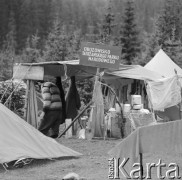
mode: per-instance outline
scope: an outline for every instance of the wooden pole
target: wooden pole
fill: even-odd
[[[182,88],[180,83],[178,73],[177,75],[177,71],[175,68],[174,71],[177,77],[177,81],[180,88],[181,98],[181,102],[179,104],[179,111],[180,119],[182,119],[182,110],[181,112],[182,106]]]
[[[97,67],[96,75],[95,79],[94,90],[96,87],[97,82],[98,84],[99,78],[100,68]],[[103,137],[105,141],[105,127],[104,125],[104,128]],[[94,103],[95,103],[95,102],[94,101]]]
[[[27,114],[28,106],[28,102],[29,92],[30,80],[27,80],[27,86],[25,98],[24,112],[24,118],[26,122],[27,120]]]
[[[73,120],[69,126],[58,136],[58,138],[62,137],[62,135],[66,133],[71,126],[72,128],[72,126],[74,123],[75,122],[79,119],[82,114],[91,106],[93,102],[91,100],[87,105],[80,113],[80,114],[77,115]]]
[[[143,169],[143,157],[142,153],[139,153],[140,163],[140,167],[141,175],[140,179],[143,180],[143,172],[144,174]]]

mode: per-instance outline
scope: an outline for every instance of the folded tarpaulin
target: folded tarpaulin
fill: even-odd
[[[168,108],[176,105],[180,103],[181,101],[181,85],[179,80],[177,76],[174,76],[170,78],[166,78],[156,81],[148,81],[147,84],[147,93],[149,97],[151,103],[154,110],[163,110],[166,108]]]
[[[126,161],[129,157],[129,159],[126,163],[124,169],[126,169],[129,173],[132,169],[134,164],[138,161],[140,153],[144,154],[145,153],[151,153],[155,152],[160,153],[158,152],[165,153],[182,153],[182,120],[178,120],[176,121],[170,122],[142,127],[141,127],[136,130],[112,149],[108,152],[111,158],[116,158],[116,159],[120,158],[120,162],[123,162],[124,158]]]
[[[32,126],[30,125],[18,116],[3,105],[0,102],[0,163],[11,162],[9,161],[17,160],[23,158],[44,159],[48,159],[62,157],[69,157],[80,156],[81,154],[56,142],[55,140],[44,135]]]

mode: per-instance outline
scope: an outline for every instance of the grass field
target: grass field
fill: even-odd
[[[70,172],[74,172],[78,174],[83,177],[85,177],[89,180],[107,180],[108,178],[109,167],[108,166],[108,160],[109,158],[107,152],[119,142],[122,140],[91,140],[91,141],[75,139],[68,139],[60,138],[58,142],[79,152],[84,155],[79,158],[60,158],[54,161],[48,160],[32,160],[31,164],[27,165],[22,168],[13,168],[6,172],[1,166],[0,171],[0,179],[5,180],[61,180],[63,176]],[[182,155],[161,154],[157,154],[153,153],[154,154],[146,155],[144,157],[144,164],[147,162],[153,163],[157,163],[160,157],[164,163],[168,164],[175,161],[179,166],[179,172],[182,177]],[[156,169],[152,169],[152,179],[157,179],[156,173]],[[166,167],[163,172],[164,174],[168,168]],[[121,179],[125,179],[122,176]],[[145,171],[145,165],[144,168]]]

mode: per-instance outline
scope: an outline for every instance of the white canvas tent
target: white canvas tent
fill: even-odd
[[[154,71],[158,73],[167,78],[173,77],[175,74],[175,70],[176,70],[178,75],[182,75],[182,69],[170,59],[170,58],[161,48],[158,53],[144,66],[146,69]],[[162,117],[167,117],[171,120],[175,120],[180,118],[179,108],[177,106],[174,106],[167,108],[162,112],[160,111],[156,113]]]
[[[3,105],[0,102],[0,163],[6,163],[23,158],[44,159],[49,159],[63,157],[69,157],[80,156],[81,154],[66,147],[58,143],[53,139],[45,136],[18,116]]]
[[[179,75],[182,75],[182,69],[170,59],[170,58],[161,48],[158,52],[144,67],[147,69],[158,73],[165,77],[171,77],[175,75],[175,71],[173,70],[176,70]]]

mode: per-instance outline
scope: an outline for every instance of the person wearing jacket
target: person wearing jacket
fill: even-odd
[[[59,125],[63,123],[62,120],[62,103],[61,101],[59,88],[53,83],[51,82],[45,82],[42,87],[41,92],[42,90],[43,105],[43,109],[44,115],[39,125],[38,130],[44,134],[53,138],[57,138],[59,133]]]

